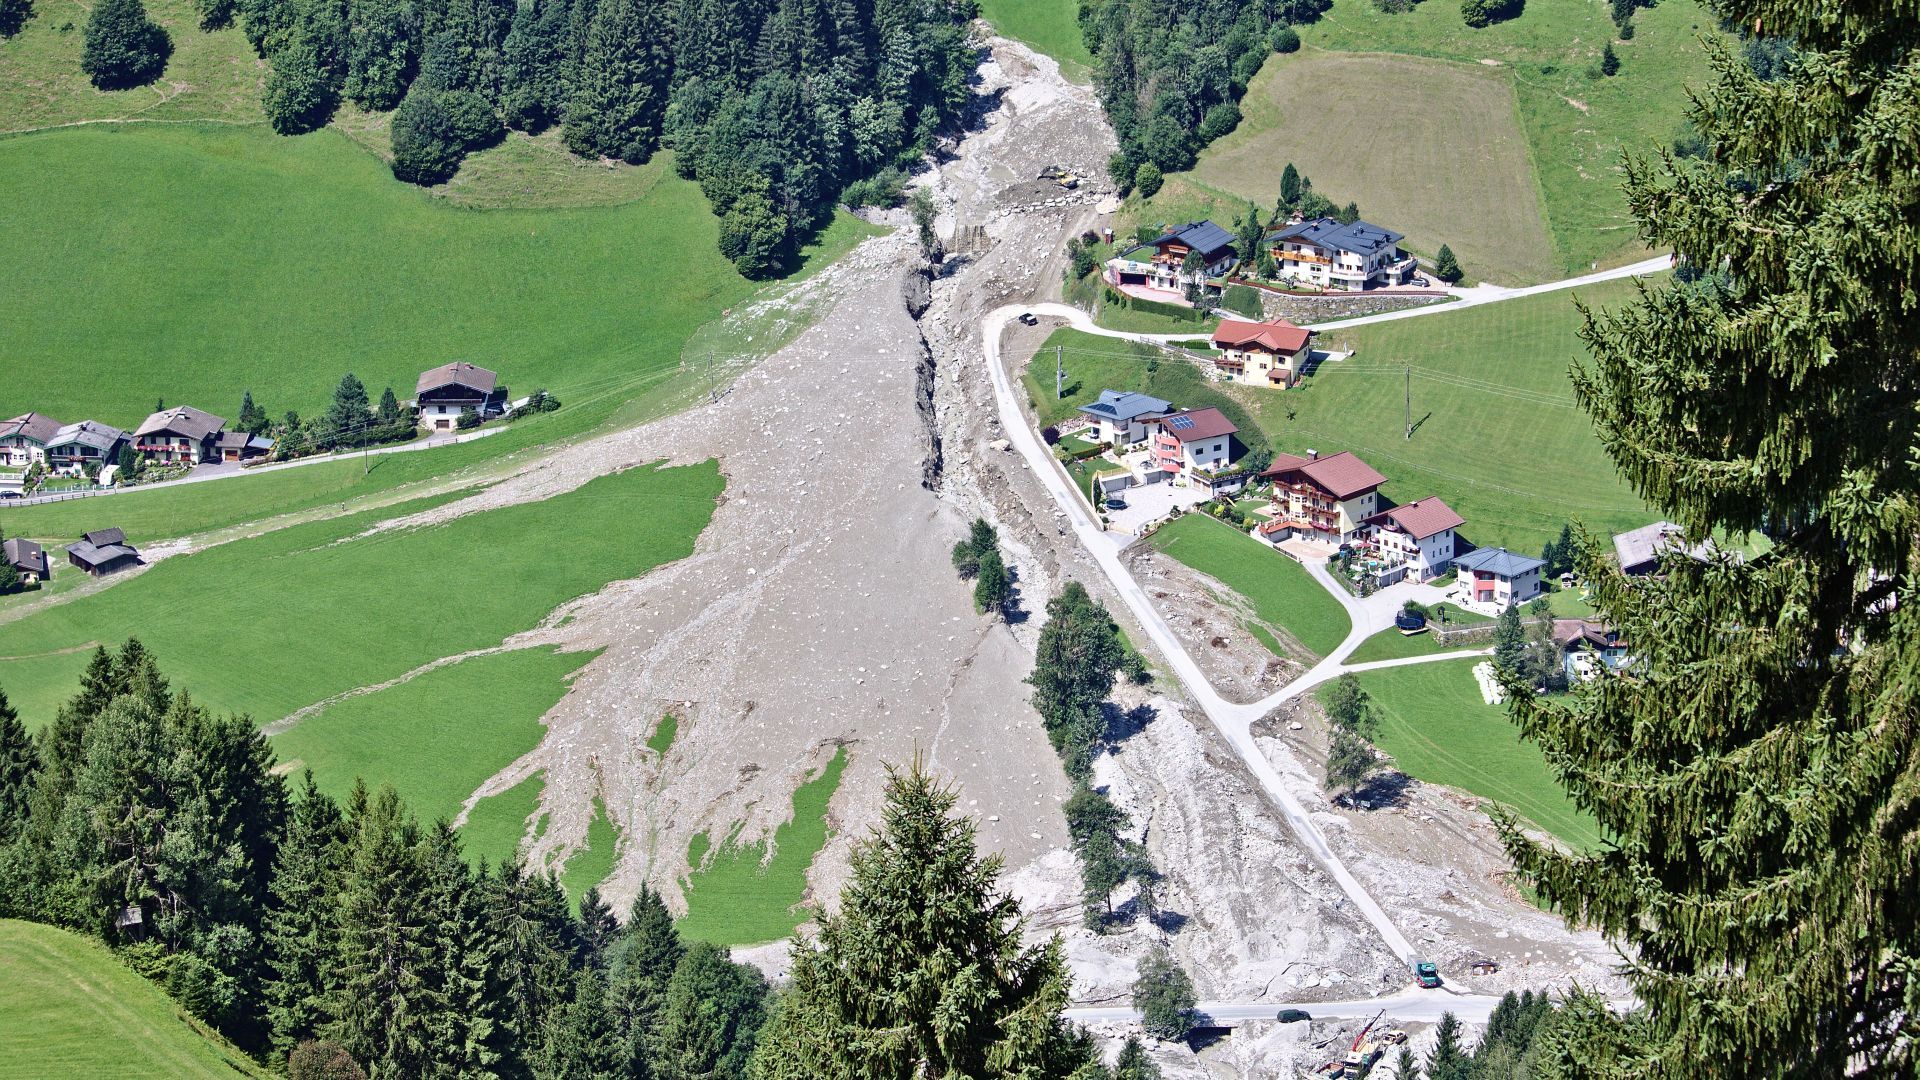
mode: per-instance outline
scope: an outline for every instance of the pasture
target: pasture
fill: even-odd
[[[407,399],[421,369],[456,358],[496,369],[517,396],[545,386],[566,401],[644,386],[679,366],[682,342],[697,328],[756,291],[716,250],[717,225],[697,187],[674,176],[663,158],[645,167],[661,174],[641,198],[620,205],[552,210],[464,210],[393,180],[379,160],[357,151],[336,129],[285,139],[261,127],[89,127],[0,140],[0,220],[11,254],[0,274],[0,337],[9,343],[5,414],[34,409],[67,421],[89,417],[129,428],[161,398],[233,418],[245,389],[272,415],[322,411],[342,373],[355,372],[376,398],[387,385]],[[866,235],[866,227],[843,215],[821,240],[814,262],[826,261]]]
[[[1056,60],[1063,76],[1076,83],[1086,83],[1090,76],[1093,59],[1086,46],[1077,21],[1077,9],[1072,0],[981,0],[980,17],[992,25],[1000,35],[1015,39]]]
[[[1612,283],[1324,333],[1315,347],[1356,350],[1348,359],[1321,363],[1298,390],[1280,391],[1207,381],[1198,367],[1147,347],[1063,329],[1052,336],[1036,358],[1026,386],[1042,424],[1062,419],[1106,388],[1142,390],[1186,408],[1218,405],[1242,430],[1242,440],[1290,453],[1352,451],[1390,479],[1383,493],[1398,503],[1437,494],[1468,520],[1461,533],[1476,544],[1536,553],[1567,521],[1579,519],[1598,532],[1622,531],[1657,517],[1621,480],[1594,435],[1591,421],[1575,402],[1567,372],[1586,353],[1576,335],[1581,320],[1572,298],[1614,307],[1633,297],[1631,282]],[[1074,391],[1064,400],[1053,399],[1051,346],[1061,344]],[[1414,428],[1411,440],[1404,433],[1409,377]]]
[[[730,838],[717,845],[703,833],[694,837],[687,855],[693,868],[686,885],[687,912],[675,925],[683,937],[726,945],[758,944],[786,937],[811,915],[802,905],[806,888],[806,873],[831,833],[826,808],[837,790],[847,761],[844,748],[838,750],[818,774],[798,786],[792,797],[790,818],[776,828],[770,842],[740,846]]]
[[[1377,745],[1393,757],[1395,766],[1418,780],[1457,788],[1509,806],[1535,824],[1577,848],[1594,847],[1600,839],[1595,821],[1572,804],[1555,780],[1538,748],[1523,741],[1502,706],[1487,705],[1472,674],[1474,659],[1396,667],[1357,675],[1381,713]]]
[[[1312,180],[1316,189],[1341,204],[1356,200],[1367,219],[1407,235],[1404,247],[1430,258],[1447,243],[1469,273],[1511,284],[1533,283],[1561,276],[1534,182],[1527,142],[1517,118],[1514,91],[1503,71],[1412,56],[1311,51],[1272,58],[1252,81],[1242,101],[1244,120],[1238,129],[1210,145],[1189,177],[1201,185],[1225,191],[1270,213],[1277,199],[1279,170],[1290,160]]]
[[[193,1020],[162,989],[138,975],[100,943],[72,932],[34,923],[0,919],[0,1046],[0,1080],[42,1080],[47,1077],[112,1077],[118,1080],[208,1080],[270,1076],[241,1052]]]
[[[1334,651],[1352,627],[1344,608],[1298,563],[1252,539],[1235,528],[1203,514],[1189,513],[1157,530],[1148,541],[1161,552],[1217,580],[1248,601],[1259,620],[1286,631],[1317,658]]]

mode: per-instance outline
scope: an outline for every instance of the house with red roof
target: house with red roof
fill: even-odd
[[[1212,334],[1212,344],[1219,354],[1214,363],[1226,379],[1245,385],[1281,388],[1290,388],[1297,385],[1309,356],[1311,332],[1285,320],[1259,322],[1224,320]]]
[[[1392,566],[1406,565],[1410,576],[1423,582],[1444,573],[1452,564],[1458,545],[1457,529],[1465,523],[1463,518],[1437,497],[1428,497],[1386,509],[1367,518],[1365,524],[1370,527],[1376,551]]]
[[[1336,543],[1352,539],[1366,527],[1366,521],[1381,510],[1379,488],[1387,479],[1352,453],[1345,451],[1325,456],[1308,449],[1306,458],[1280,453],[1260,476],[1272,483],[1272,519],[1258,528],[1260,537],[1274,543],[1294,537]]]
[[[1177,485],[1211,489],[1216,485],[1215,474],[1230,468],[1233,456],[1233,441],[1238,428],[1215,407],[1173,413],[1157,419],[1150,445],[1153,464]]]

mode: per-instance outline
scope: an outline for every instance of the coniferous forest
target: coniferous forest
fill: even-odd
[[[269,121],[282,134],[310,131],[327,123],[343,100],[374,111],[391,109],[392,172],[401,179],[428,186],[451,178],[466,152],[496,143],[508,128],[535,134],[556,126],[574,154],[639,163],[671,147],[677,171],[698,182],[722,221],[720,248],[750,278],[777,273],[787,265],[799,241],[823,224],[848,184],[917,161],[966,104],[979,53],[966,34],[974,0],[365,0],[201,0],[204,26],[236,20],[270,68],[263,99]]]

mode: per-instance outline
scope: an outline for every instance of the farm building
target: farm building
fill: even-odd
[[[1311,332],[1285,320],[1262,322],[1224,320],[1212,334],[1212,345],[1220,352],[1215,364],[1228,380],[1246,385],[1289,388],[1297,384],[1309,357]]]
[[[30,585],[50,580],[51,574],[49,561],[41,545],[33,541],[19,538],[10,538],[0,544],[0,558],[12,566],[19,575],[23,583]]]
[[[1685,543],[1684,530],[1675,523],[1663,520],[1617,535],[1613,539],[1617,561],[1623,573],[1632,576],[1652,574],[1657,570],[1662,555],[1671,552],[1683,552],[1696,559],[1706,559],[1715,551],[1710,541],[1689,547]]]
[[[271,452],[275,444],[274,440],[260,436],[253,436],[243,431],[221,431],[215,442],[215,449],[219,460],[225,462],[247,461],[262,458]]]
[[[1095,441],[1107,443],[1119,450],[1146,440],[1155,421],[1175,410],[1170,402],[1141,393],[1103,390],[1098,400],[1091,404],[1080,407],[1078,411],[1093,420],[1097,436]]]
[[[1417,262],[1398,248],[1403,235],[1360,220],[1345,224],[1331,217],[1294,221],[1264,238],[1281,277],[1329,289],[1357,290],[1406,284],[1413,278]]]
[[[70,564],[95,577],[100,577],[139,565],[142,561],[136,548],[127,542],[123,531],[117,527],[85,533],[81,539],[67,548]]]
[[[421,425],[436,431],[453,430],[463,410],[472,409],[483,420],[496,418],[505,411],[507,387],[498,384],[497,372],[464,362],[454,362],[425,371],[420,376],[416,386],[415,407]]]

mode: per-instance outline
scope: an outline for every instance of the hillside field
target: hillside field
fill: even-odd
[[[376,397],[386,385],[407,399],[421,369],[458,358],[496,369],[517,395],[545,386],[564,399],[638,383],[679,363],[682,344],[696,328],[756,291],[716,250],[717,225],[698,189],[657,161],[646,168],[666,172],[642,199],[617,206],[560,210],[464,211],[392,180],[383,166],[330,129],[290,140],[258,128],[195,127],[94,127],[0,140],[0,224],[11,254],[0,274],[0,337],[9,343],[9,377],[0,411],[38,410],[66,421],[88,417],[131,428],[162,398],[233,418],[245,389],[271,414],[322,411],[341,375],[352,370]],[[824,240],[842,251],[867,227],[845,217]]]
[[[1526,139],[1518,123],[1513,89],[1506,75],[1495,69],[1408,56],[1311,51],[1270,61],[1253,80],[1241,104],[1245,117],[1240,127],[1211,146],[1189,176],[1202,186],[1226,191],[1270,212],[1277,196],[1277,172],[1289,160],[1313,180],[1316,189],[1341,203],[1356,199],[1368,219],[1406,234],[1405,247],[1431,258],[1442,244],[1449,244],[1464,267],[1519,284],[1550,280],[1559,268],[1534,184]]]
[[[196,1023],[158,987],[137,975],[102,945],[69,931],[16,920],[0,920],[0,1052],[0,1080],[41,1080],[51,1077],[133,1080],[209,1080],[269,1076],[242,1053]]]
[[[1228,403],[1227,415],[1256,441],[1286,453],[1353,451],[1390,479],[1383,493],[1398,503],[1437,494],[1468,520],[1461,534],[1480,546],[1499,545],[1534,553],[1572,519],[1599,531],[1619,531],[1652,521],[1656,516],[1625,486],[1594,436],[1591,421],[1573,400],[1568,368],[1586,354],[1576,336],[1580,318],[1573,297],[1601,307],[1619,305],[1634,295],[1631,282],[1610,282],[1570,292],[1560,292],[1325,333],[1315,348],[1355,349],[1349,359],[1322,363],[1298,390],[1279,391],[1208,381],[1197,367],[1147,347],[1063,329],[1050,337],[1038,363],[1051,383],[1051,345],[1062,344],[1074,391],[1062,402],[1028,378],[1028,391],[1043,424],[1064,418],[1105,388],[1143,390],[1187,408]],[[1404,420],[1409,370],[1415,432],[1405,439]]]
[[[1086,84],[1090,76],[1093,59],[1086,46],[1078,24],[1076,7],[1073,0],[980,0],[980,17],[992,25],[999,34],[1019,41],[1059,62],[1062,75],[1075,82]]]
[[[1334,651],[1352,627],[1344,608],[1294,560],[1253,540],[1238,529],[1203,514],[1189,513],[1157,530],[1148,542],[1161,552],[1217,580],[1247,600],[1259,620],[1287,631],[1317,659]]]

